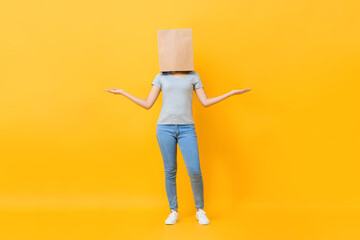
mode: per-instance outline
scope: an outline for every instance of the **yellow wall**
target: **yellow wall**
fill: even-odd
[[[360,204],[359,179],[359,88],[359,3],[355,1],[280,1],[154,1],[8,1],[0,6],[0,134],[0,208],[22,207],[83,206],[162,206],[167,207],[162,160],[155,133],[156,122],[161,106],[161,94],[154,107],[147,111],[124,97],[106,92],[105,88],[120,88],[138,97],[146,98],[153,79],[158,72],[157,29],[193,28],[195,70],[199,73],[208,96],[215,97],[234,89],[253,88],[249,93],[232,97],[208,108],[202,107],[194,93],[194,117],[198,136],[205,191],[205,208],[216,207],[225,208],[245,203],[284,204]],[[194,208],[190,181],[179,151],[178,166],[178,199],[180,208]]]

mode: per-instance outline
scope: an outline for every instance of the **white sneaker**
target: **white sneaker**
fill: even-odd
[[[196,212],[196,217],[198,220],[199,224],[205,225],[210,223],[208,222],[210,222],[205,213],[207,213],[204,210],[200,209]]]
[[[177,211],[173,210],[171,210],[171,212],[165,221],[165,224],[175,224],[179,219],[179,215]]]

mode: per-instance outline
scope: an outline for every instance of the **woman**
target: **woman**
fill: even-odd
[[[238,94],[242,94],[252,89],[233,90],[223,95],[216,97],[208,98],[206,94],[198,73],[195,71],[172,71],[166,72],[158,73],[152,83],[153,86],[147,98],[144,99],[133,96],[123,90],[114,88],[115,90],[104,89],[107,91],[116,94],[121,94],[146,109],[150,109],[162,90],[162,105],[156,128],[156,134],[163,160],[165,175],[165,186],[170,209],[170,213],[165,221],[165,224],[175,224],[179,219],[176,188],[177,156],[177,142],[184,159],[187,171],[191,181],[191,185],[195,201],[196,213],[196,218],[200,224],[209,224],[209,221],[204,210],[204,204],[203,181],[200,166],[198,144],[192,112],[192,107],[193,91],[195,90],[197,97],[203,106],[207,107],[219,102],[226,98]]]

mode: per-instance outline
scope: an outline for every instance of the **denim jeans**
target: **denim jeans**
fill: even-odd
[[[194,124],[157,124],[156,131],[157,140],[158,142],[163,160],[165,173],[165,185],[169,206],[171,210],[177,210],[178,208],[176,185],[177,161],[177,142],[186,165],[187,172],[190,178],[192,190],[195,202],[195,207],[201,210],[204,206],[203,179],[200,167],[198,143]]]

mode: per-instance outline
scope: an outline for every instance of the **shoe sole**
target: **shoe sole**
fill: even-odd
[[[207,225],[211,222],[205,223],[200,223],[198,218],[196,217],[197,220],[199,224],[203,225]]]
[[[165,222],[166,225],[172,225],[176,224],[179,220],[178,218],[175,223],[167,223]]]
[[[200,225],[206,225],[210,224],[210,222],[208,223],[201,223],[199,222]]]

